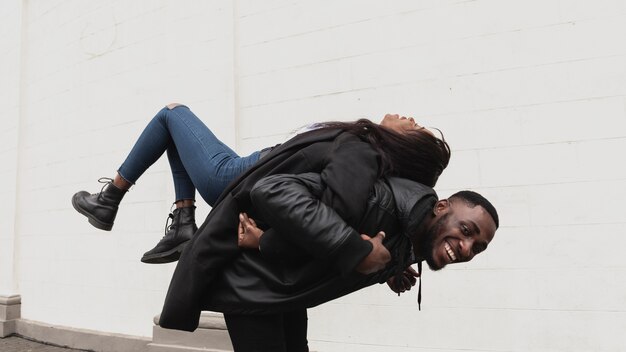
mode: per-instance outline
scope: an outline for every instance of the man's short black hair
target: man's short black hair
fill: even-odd
[[[477,192],[467,190],[463,190],[456,193],[449,197],[449,199],[453,199],[457,198],[462,200],[469,206],[473,208],[478,205],[484,208],[490,215],[494,221],[496,225],[496,230],[499,226],[499,219],[498,214],[494,206],[485,198]]]

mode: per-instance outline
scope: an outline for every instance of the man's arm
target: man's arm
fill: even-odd
[[[378,235],[373,238],[363,238],[355,229],[351,227],[330,207],[323,203],[319,199],[325,188],[319,174],[309,174],[293,175],[286,174],[269,176],[259,181],[253,188],[250,194],[253,205],[261,217],[284,239],[317,258],[326,258],[332,261],[340,272],[344,275],[348,274],[354,270],[367,274],[382,269],[390,259],[390,254],[382,244],[383,235]]]

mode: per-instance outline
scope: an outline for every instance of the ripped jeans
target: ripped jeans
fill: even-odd
[[[184,105],[177,105],[171,108],[165,106],[148,124],[140,136],[127,157],[118,170],[119,175],[133,185],[145,171],[166,151],[173,177],[176,200],[195,199],[195,189],[211,207],[228,184],[258,161],[260,157],[260,151],[254,152],[248,156],[242,158],[218,139],[203,122]]]

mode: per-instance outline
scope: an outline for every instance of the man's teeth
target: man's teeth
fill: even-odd
[[[457,260],[456,256],[452,250],[450,246],[446,241],[444,244],[444,247],[448,255],[452,261],[456,261]]]

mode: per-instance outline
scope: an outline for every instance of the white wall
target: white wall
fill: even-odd
[[[620,334],[626,324],[626,266],[620,261],[626,227],[620,208],[626,193],[626,169],[619,153],[626,148],[626,3],[619,1],[486,1],[284,1],[32,1],[3,3],[2,52],[3,72],[2,99],[10,109],[1,144],[2,182],[18,179],[8,208],[1,229],[0,291],[13,284],[22,296],[24,318],[71,326],[149,336],[152,316],[159,311],[174,265],[146,266],[137,259],[159,239],[173,192],[165,160],[154,166],[128,195],[111,234],[95,230],[73,211],[68,200],[77,189],[99,191],[95,179],[112,174],[149,118],[164,104],[174,101],[186,103],[226,142],[243,154],[283,140],[294,129],[312,121],[369,118],[377,120],[388,111],[411,115],[426,125],[441,128],[453,149],[453,158],[437,187],[442,198],[464,187],[482,192],[498,207],[502,225],[489,251],[470,262],[435,273],[425,271],[423,310],[417,312],[415,291],[398,298],[382,285],[310,310],[310,345],[318,351],[623,351]],[[4,256],[13,239],[18,243],[13,262]],[[17,265],[14,276],[4,265]],[[200,218],[209,210],[201,207]]]
[[[166,104],[175,101],[187,102],[229,144],[234,144],[233,100],[232,11],[229,1],[195,2],[136,1],[130,2],[90,1],[27,1],[19,3],[24,14],[24,38],[21,61],[21,86],[19,120],[13,117],[11,122],[20,124],[16,218],[15,225],[19,246],[15,253],[19,292],[22,296],[22,314],[23,318],[63,325],[138,335],[151,335],[153,317],[159,312],[174,265],[151,266],[140,263],[139,258],[161,238],[168,211],[173,200],[173,187],[165,158],[148,171],[126,198],[113,231],[109,233],[96,230],[74,211],[70,203],[71,195],[82,188],[96,193],[102,186],[95,181],[102,176],[112,176],[148,120]],[[206,205],[200,212],[200,220],[208,211]]]
[[[20,96],[20,65],[21,39],[20,35],[21,25],[21,9],[19,1],[8,1],[0,3],[0,44],[0,77],[0,104],[3,108],[0,127],[0,184],[5,185],[0,191],[0,243],[0,295],[9,296],[17,292],[15,251],[16,245],[16,214],[15,209],[17,200],[16,189],[18,161],[18,135]]]

